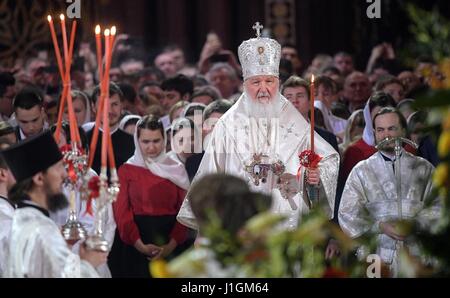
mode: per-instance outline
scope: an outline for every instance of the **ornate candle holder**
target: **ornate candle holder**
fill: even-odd
[[[88,237],[86,241],[86,245],[88,249],[101,251],[105,252],[109,251],[109,245],[108,241],[104,237],[104,219],[105,213],[109,204],[111,204],[116,200],[120,190],[120,187],[116,170],[114,168],[111,172],[111,183],[112,184],[108,185],[108,179],[106,173],[106,169],[102,168],[102,172],[99,180],[95,177],[99,186],[98,196],[95,200],[95,212],[94,233]],[[91,179],[91,189],[94,183]]]
[[[62,226],[62,233],[65,240],[72,245],[80,240],[84,240],[87,235],[86,230],[83,225],[78,219],[78,216],[75,204],[75,193],[77,189],[79,189],[82,184],[82,177],[85,175],[87,167],[87,158],[82,149],[78,147],[76,143],[71,144],[73,145],[67,145],[61,148],[63,156],[63,160],[68,176],[65,182],[65,186],[70,189],[70,199],[69,197],[70,205],[69,216],[66,223]]]
[[[64,238],[71,246],[80,240],[84,240],[86,238],[87,234],[86,230],[83,225],[78,219],[76,210],[72,206],[74,205],[75,197],[74,199],[75,194],[74,190],[71,190],[71,194],[70,203],[71,206],[69,213],[69,216],[66,222],[62,227],[62,234]]]

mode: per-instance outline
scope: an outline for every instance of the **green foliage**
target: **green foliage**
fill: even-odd
[[[238,234],[233,236],[222,229],[218,218],[210,217],[210,223],[201,234],[207,238],[209,243],[206,247],[213,252],[217,260],[224,268],[231,267],[238,267],[236,272],[237,276],[258,277],[324,277],[329,271],[334,276],[346,277],[351,276],[365,277],[365,262],[361,262],[354,258],[356,247],[362,244],[369,246],[373,249],[374,245],[373,237],[362,238],[360,242],[356,242],[347,236],[319,210],[314,210],[309,214],[303,216],[301,225],[295,230],[289,231],[281,227],[284,217],[268,212],[262,213],[250,219]],[[325,260],[325,249],[330,238],[338,239],[342,250],[342,255],[348,256],[343,263],[341,258],[330,262]]]
[[[437,67],[438,72],[430,72],[425,78],[432,88],[426,92],[418,96],[415,106],[421,110],[426,110],[428,115],[426,132],[431,134],[438,146],[438,151],[441,162],[436,169],[433,178],[435,188],[428,199],[439,198],[442,203],[442,213],[439,221],[432,227],[432,231],[424,230],[416,226],[415,233],[418,241],[423,248],[426,256],[434,260],[433,266],[424,266],[411,258],[410,256],[404,259],[409,272],[406,272],[406,276],[429,276],[450,277],[450,177],[449,173],[450,157],[450,114],[450,45],[449,40],[450,22],[442,18],[436,10],[428,13],[409,4],[408,8],[416,25],[415,30],[421,45],[433,52],[433,57],[440,63]]]
[[[445,18],[441,15],[436,7],[430,12],[429,12],[409,3],[406,6],[407,13],[412,22],[409,28],[410,31],[415,37],[406,48],[408,49],[410,56],[415,58],[419,56],[425,56],[432,57],[436,61],[440,61],[442,58],[450,56],[450,21]]]

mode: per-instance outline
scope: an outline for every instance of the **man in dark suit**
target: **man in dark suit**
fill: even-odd
[[[111,83],[109,92],[110,98],[109,116],[111,137],[117,169],[132,156],[134,152],[134,141],[132,136],[118,128],[119,123],[121,119],[123,111],[123,94],[117,84]],[[98,174],[100,174],[101,156],[101,151],[102,129],[100,128],[97,145],[95,151],[94,159],[92,169]],[[93,99],[98,106],[98,100],[100,93],[100,89],[98,85],[93,92]],[[92,139],[94,127],[87,131],[89,143],[90,143]]]
[[[42,132],[48,126],[45,121],[45,112],[43,106],[43,97],[38,89],[31,87],[25,87],[14,97],[13,106],[15,115],[15,119],[18,125],[16,129],[16,135],[18,142]]]
[[[301,78],[297,76],[292,76],[281,86],[281,94],[286,97],[302,115],[309,123],[310,103],[310,94],[309,83]],[[336,136],[332,133],[324,129],[323,121],[323,117],[320,113],[320,111],[315,111],[315,115],[317,115],[315,123],[315,131],[323,138],[338,152],[339,152],[337,140]]]

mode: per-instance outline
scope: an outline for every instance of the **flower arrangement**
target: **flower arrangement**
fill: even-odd
[[[356,241],[351,239],[347,236],[318,209],[303,217],[298,229],[291,231],[283,230],[278,227],[284,219],[282,216],[267,212],[252,217],[236,235],[232,235],[220,227],[220,221],[216,217],[201,234],[207,240],[189,251],[169,262],[162,260],[150,261],[149,269],[153,277],[165,278],[172,277],[242,277],[265,278],[296,277],[365,277],[367,264],[354,258],[348,258],[344,261],[337,259],[331,262],[325,260],[325,249],[330,237],[337,239],[341,245],[343,255],[353,255],[356,248],[362,244],[369,245],[372,237]]]

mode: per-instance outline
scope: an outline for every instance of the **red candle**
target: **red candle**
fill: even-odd
[[[58,67],[63,85],[64,85],[65,79],[63,67],[61,54],[56,35],[52,18],[49,14],[46,19],[48,20],[53,44]],[[63,108],[65,96],[65,86],[62,93],[62,94],[57,124],[56,130],[54,134],[55,140],[58,144],[60,139],[61,127]]]
[[[63,85],[63,89],[61,101],[60,106],[61,117],[62,117],[62,113],[64,109],[65,105],[65,100],[66,102],[69,92],[70,94],[70,88],[69,90],[68,86],[70,82],[70,74],[69,69],[70,65],[70,61],[68,61],[69,52],[68,48],[67,35],[65,20],[65,16],[62,14],[60,14],[61,27],[62,33],[63,44],[64,58],[64,68]],[[69,123],[71,123],[71,114],[70,109],[71,105],[70,104],[68,108],[69,110]],[[58,117],[58,121],[59,119],[60,117]]]
[[[69,117],[70,133],[71,143],[75,142],[77,141],[76,132],[77,127],[76,126],[76,119],[74,115],[73,107],[72,102],[72,97],[70,91],[68,90],[67,96],[67,100]]]
[[[109,127],[109,120],[108,116],[109,112],[109,106],[108,108],[109,103],[107,99],[105,97],[105,103],[103,111],[103,128],[102,137],[101,164],[102,168],[106,168],[107,164],[107,150],[109,138],[108,134],[109,132],[108,125]]]
[[[63,14],[60,15],[63,41],[64,50],[65,66],[65,77],[64,81],[65,91],[65,95],[67,99],[68,111],[69,116],[70,132],[71,142],[79,142],[79,136],[78,127],[76,122],[76,118],[74,113],[72,99],[70,92],[71,92],[70,83],[70,69],[72,57],[75,36],[76,28],[76,22],[72,23],[72,28],[70,40],[70,51],[67,37],[67,33],[66,29],[65,18]],[[62,107],[64,108],[63,102],[62,100]],[[64,91],[63,94],[64,97]]]
[[[101,152],[101,161],[102,169],[106,169],[108,160],[111,169],[116,167],[115,162],[110,130],[109,121],[109,73],[112,56],[112,49],[116,32],[115,25],[111,29],[107,29],[104,31],[105,41],[105,56],[104,60],[105,66],[104,70],[99,70],[101,89],[98,106],[98,111],[96,119],[96,124],[94,129],[92,141],[90,146],[91,150],[91,154],[89,158],[89,166],[91,166],[93,161],[93,156],[92,152],[94,152],[96,147],[98,136],[98,129],[102,120],[102,126],[103,130]],[[96,26],[97,56],[99,67],[102,67],[101,58],[101,43],[100,26]],[[114,170],[110,171],[114,174]]]
[[[68,105],[70,102],[70,108],[69,110],[72,115],[71,119],[70,120],[72,124],[70,129],[74,130],[74,139],[72,139],[72,142],[75,142],[80,145],[81,139],[79,134],[78,125],[74,111],[73,106],[73,100],[70,93],[72,91],[69,87],[68,93],[69,91],[68,98]],[[72,25],[70,40],[69,47],[69,52],[67,64],[68,65],[66,70],[69,74],[68,75],[70,79],[70,72],[70,71],[73,53],[74,43],[76,32],[76,24],[77,26],[76,20],[73,20]]]
[[[109,89],[110,79],[109,75],[113,52],[113,48],[116,32],[116,27],[112,25],[110,32],[110,39],[109,56],[106,61],[108,66],[107,69],[107,73],[105,76],[107,89],[108,91],[108,105],[109,103]],[[108,138],[109,136],[108,142],[109,140],[108,149],[108,156],[109,164],[111,169],[115,169],[116,167],[115,162],[114,153],[112,145],[112,140],[110,131],[110,127],[108,124]]]
[[[98,24],[95,28],[96,45],[97,49],[97,54],[98,72],[99,78],[101,81],[103,77],[103,73],[102,54],[101,33],[101,28]]]
[[[66,63],[67,63],[68,55],[69,57],[68,49],[67,34],[66,30],[65,17],[62,13],[60,16],[62,33],[63,43],[64,55]]]
[[[311,116],[310,118],[311,136],[311,142],[310,140],[311,147],[311,151],[314,152],[314,113],[314,97],[315,93],[314,86],[314,76],[313,74],[311,78],[310,91],[310,112]]]
[[[110,80],[109,79],[110,64],[111,48],[111,41],[110,30],[108,29],[106,29],[104,35],[105,33],[105,67],[103,77],[104,75],[105,82],[104,80],[105,84],[107,82],[106,79]]]
[[[105,77],[107,83],[108,93],[109,94],[109,85],[110,79],[109,75],[110,67],[112,60],[113,51],[116,32],[116,27],[112,25],[110,32],[110,41],[109,56],[107,61],[108,65],[108,72],[106,76]],[[115,162],[114,153],[112,145],[112,140],[110,131],[110,127],[108,125],[108,133],[109,139],[108,152],[109,164],[111,169],[115,169],[116,167]],[[109,103],[109,95],[108,96],[108,105]],[[113,172],[112,170],[111,173]]]
[[[111,35],[110,43],[111,51],[111,55],[112,55],[114,44],[116,32],[116,26],[112,26],[110,31]]]
[[[102,141],[101,160],[101,164],[102,168],[107,168],[107,150],[109,138],[108,133],[109,120],[108,116],[109,112],[109,87],[107,84],[107,76],[109,73],[108,65],[109,63],[108,59],[110,54],[110,30],[106,29],[104,32],[105,38],[105,52],[106,60],[105,58],[106,65],[104,75],[102,82],[104,100],[103,113],[103,130]]]
[[[48,20],[51,33],[53,45],[54,46],[55,54],[57,61],[58,66],[61,78],[63,79],[64,77],[63,72],[63,68],[61,55],[56,35],[52,18],[49,14],[47,17]]]
[[[77,24],[76,20],[73,20],[72,25],[70,40],[69,47],[69,64],[71,63],[73,55],[74,42],[75,38]]]

